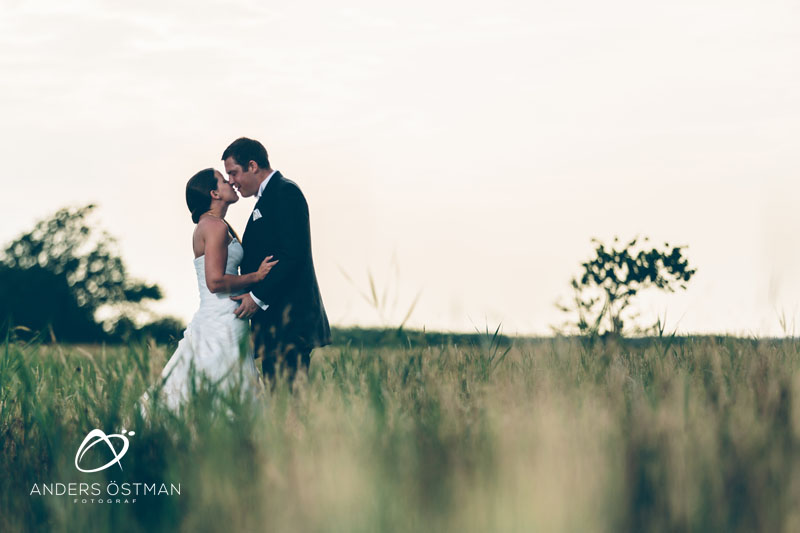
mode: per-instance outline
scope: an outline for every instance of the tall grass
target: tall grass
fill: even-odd
[[[800,345],[795,341],[671,338],[631,344],[598,344],[590,348],[570,339],[515,343],[507,353],[490,334],[484,344],[357,348],[342,346],[316,351],[308,379],[301,378],[291,390],[281,381],[255,406],[243,405],[215,391],[199,390],[180,417],[161,412],[144,422],[133,405],[147,386],[154,381],[170,350],[140,345],[100,349],[5,342],[0,354],[0,531],[163,531],[684,531],[799,531],[800,457]],[[135,504],[81,504],[69,496],[29,495],[33,483],[180,482],[181,495],[139,496]],[[76,470],[73,458],[84,436],[95,427],[116,434],[124,427],[136,432],[120,465],[90,475]],[[227,399],[233,415],[212,406]]]

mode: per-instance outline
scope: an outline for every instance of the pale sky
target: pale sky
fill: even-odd
[[[797,2],[685,1],[450,2],[408,1],[391,5],[372,1],[308,2],[121,2],[0,0],[0,155],[4,171],[0,243],[6,243],[61,206],[99,203],[96,221],[119,239],[122,255],[133,275],[161,285],[167,297],[152,308],[189,320],[198,305],[191,241],[193,226],[183,197],[186,180],[200,168],[221,166],[220,153],[237,136],[257,137],[267,147],[273,167],[299,184],[309,202],[316,270],[329,318],[336,325],[381,324],[378,313],[362,301],[357,290],[368,291],[368,270],[398,304],[385,318],[387,324],[399,323],[418,291],[422,294],[409,326],[464,331],[502,324],[506,334],[545,334],[562,319],[553,302],[569,294],[569,279],[591,252],[590,237],[649,235],[655,241],[689,245],[687,255],[698,271],[686,293],[643,299],[640,308],[646,318],[667,312],[668,325],[681,331],[766,335],[779,333],[778,312],[800,318],[800,209],[800,6]],[[230,209],[228,220],[242,233],[254,200],[244,198]]]

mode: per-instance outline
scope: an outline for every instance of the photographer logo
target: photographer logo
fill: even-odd
[[[127,432],[123,428],[120,434],[114,434],[106,435],[101,429],[93,429],[85,437],[78,450],[75,457],[75,466],[80,472],[91,473],[101,471],[106,469],[115,464],[122,470],[121,460],[128,450],[129,446],[129,439],[125,435],[133,436],[136,433],[132,431]],[[81,460],[88,450],[100,442],[105,443],[111,451],[114,458],[107,463],[99,467],[91,469],[85,469],[80,466]],[[119,454],[113,444],[112,444],[111,439],[119,439],[123,442]]]
[[[150,479],[143,481],[131,481],[126,479],[119,482],[112,480],[106,483],[94,482],[34,482],[29,492],[30,497],[71,497],[73,504],[136,504],[139,497],[181,496],[181,484],[161,482]],[[129,437],[134,436],[136,432],[123,429],[117,434],[106,434],[102,429],[93,429],[84,438],[77,451],[74,462],[78,471],[86,473],[100,472],[116,464],[122,470],[121,461],[128,451],[130,446]],[[103,460],[98,460],[98,454],[94,453],[85,458],[86,453],[99,443],[103,443],[100,456],[109,454],[105,450],[106,446],[114,458],[100,466],[96,466]],[[114,445],[121,440],[121,446],[119,450]]]

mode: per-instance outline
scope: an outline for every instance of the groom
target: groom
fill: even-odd
[[[272,254],[278,261],[267,277],[253,287],[250,292],[233,298],[241,303],[235,311],[237,317],[251,320],[256,355],[262,357],[262,371],[266,377],[273,378],[286,367],[291,382],[298,370],[308,370],[312,348],[330,344],[331,337],[329,325],[316,278],[312,255],[308,206],[305,198],[297,185],[270,167],[266,149],[259,141],[240,137],[227,147],[222,156],[229,181],[243,197],[257,196],[257,202],[247,224],[243,237],[244,256],[240,266],[242,274],[256,271],[264,258]]]

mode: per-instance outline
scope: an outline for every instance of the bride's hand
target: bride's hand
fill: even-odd
[[[273,256],[271,255],[264,259],[259,268],[257,272],[259,281],[264,279],[270,271],[274,265],[278,263],[278,260],[270,262]]]

